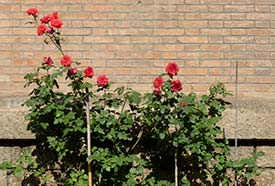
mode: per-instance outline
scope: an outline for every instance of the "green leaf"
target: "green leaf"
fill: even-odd
[[[159,134],[159,137],[162,141],[165,137],[167,135],[163,132]]]
[[[13,171],[13,173],[14,175],[19,177],[23,175],[23,167],[21,166],[17,166]]]
[[[10,169],[14,167],[14,165],[10,162],[4,162],[0,164],[0,169]]]
[[[119,87],[115,89],[115,91],[116,93],[117,91],[118,95],[122,95],[124,93],[124,89],[126,88],[123,87]]]

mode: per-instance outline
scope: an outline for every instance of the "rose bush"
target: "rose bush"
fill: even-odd
[[[60,64],[56,64],[50,57],[44,57],[40,66],[33,72],[26,75],[26,86],[34,87],[24,105],[28,107],[29,111],[26,117],[28,121],[28,129],[35,134],[38,143],[34,151],[25,151],[16,163],[5,162],[0,167],[9,169],[15,175],[23,176],[22,184],[45,185],[87,186],[87,162],[92,163],[93,184],[99,186],[121,185],[130,186],[138,185],[151,186],[171,186],[178,182],[182,185],[230,185],[233,181],[231,173],[235,173],[239,183],[250,174],[254,175],[258,173],[256,162],[257,154],[247,159],[235,161],[229,159],[229,148],[228,141],[224,138],[219,138],[224,131],[217,124],[221,119],[227,103],[222,98],[229,95],[223,84],[219,83],[210,87],[208,95],[198,96],[193,92],[187,94],[182,92],[183,87],[181,81],[174,78],[179,72],[179,66],[174,62],[168,63],[165,69],[165,73],[158,76],[154,79],[152,92],[142,95],[138,92],[120,87],[112,90],[107,76],[103,74],[97,76],[96,82],[92,83],[95,72],[91,65],[84,69],[78,68],[80,63],[75,61],[63,51],[61,44],[62,40],[60,30],[63,24],[59,18],[57,12],[44,16],[38,21],[38,9],[30,8],[26,14],[33,16],[37,29],[37,35],[46,37],[45,42],[51,41],[61,53]],[[91,156],[87,157],[86,120],[85,110],[88,97],[91,99],[90,109],[92,142]],[[61,78],[65,79],[69,90],[63,92],[58,82]]]

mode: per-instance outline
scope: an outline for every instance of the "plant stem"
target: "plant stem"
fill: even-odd
[[[47,35],[50,39],[52,42],[63,56],[65,55],[63,51],[61,46],[57,44],[55,40],[54,41],[53,37],[51,37],[48,33]]]

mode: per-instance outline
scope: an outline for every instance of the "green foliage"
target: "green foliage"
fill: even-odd
[[[38,184],[45,185],[52,180],[62,185],[87,185],[87,161],[92,164],[94,184],[99,186],[118,185],[136,185],[161,186],[174,185],[174,159],[176,151],[178,162],[178,179],[181,185],[186,186],[199,184],[228,185],[233,181],[230,171],[236,175],[239,182],[243,179],[259,174],[259,170],[256,164],[256,159],[260,154],[256,154],[249,158],[236,161],[229,159],[229,145],[226,139],[218,140],[224,133],[218,124],[228,103],[222,98],[230,94],[226,90],[223,84],[219,83],[210,87],[208,95],[197,96],[194,92],[188,94],[171,91],[171,76],[163,84],[161,94],[149,93],[142,95],[138,92],[121,87],[111,91],[108,87],[95,89],[95,85],[84,80],[81,73],[73,78],[66,77],[70,90],[64,91],[59,90],[58,79],[65,75],[66,67],[42,66],[34,73],[25,75],[27,81],[26,86],[34,86],[29,99],[23,104],[30,109],[25,118],[29,121],[28,129],[35,134],[39,144],[34,152],[24,152],[15,164],[5,162],[0,168],[9,169],[14,175],[21,176],[30,181],[36,178]],[[90,107],[92,144],[92,155],[87,158],[86,123],[85,107],[88,96],[92,98]],[[60,170],[56,173],[56,167]]]
[[[175,159],[177,160],[178,180],[181,186],[200,185],[231,185],[233,177],[229,175],[235,174],[238,181],[259,174],[259,170],[256,164],[256,159],[263,154],[257,153],[245,159],[237,160],[230,160],[229,155],[230,151],[228,142],[223,136],[223,130],[218,124],[228,103],[223,99],[229,94],[222,83],[218,83],[210,87],[208,95],[198,96],[195,92],[187,93],[180,92],[181,84],[177,79],[177,88],[174,84],[175,68],[167,74],[160,74],[161,82],[156,83],[154,92],[143,95],[138,92],[122,87],[112,90],[109,84],[105,86],[100,86],[90,82],[80,70],[73,74],[67,74],[72,65],[80,65],[80,62],[73,62],[70,67],[58,66],[45,63],[38,67],[36,71],[25,75],[26,87],[32,87],[33,89],[24,104],[29,110],[26,116],[28,123],[28,130],[35,134],[38,144],[35,150],[22,152],[22,156],[14,163],[6,162],[0,165],[0,169],[9,169],[12,174],[24,177],[22,183],[32,183],[32,185],[50,185],[51,181],[59,185],[70,186],[83,186],[88,184],[87,163],[91,163],[94,186],[140,186],[175,186]],[[89,113],[91,126],[91,156],[87,157],[87,139],[86,104],[90,97]],[[64,55],[60,42],[60,32],[50,36],[50,40],[54,43],[59,51]],[[61,88],[59,84],[60,78],[64,81]]]

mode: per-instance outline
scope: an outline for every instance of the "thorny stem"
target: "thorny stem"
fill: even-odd
[[[55,36],[50,36],[50,34],[46,34],[50,39],[52,42],[63,56],[65,56],[65,55],[61,46],[62,45],[59,45],[56,43]]]
[[[56,43],[56,37],[53,35],[52,37],[50,34],[46,33],[46,35],[50,38],[51,42],[55,45],[59,52],[64,56],[65,56],[65,55],[61,46],[61,45]],[[37,20],[37,16],[34,16],[34,19],[36,26],[39,26],[39,24]]]

